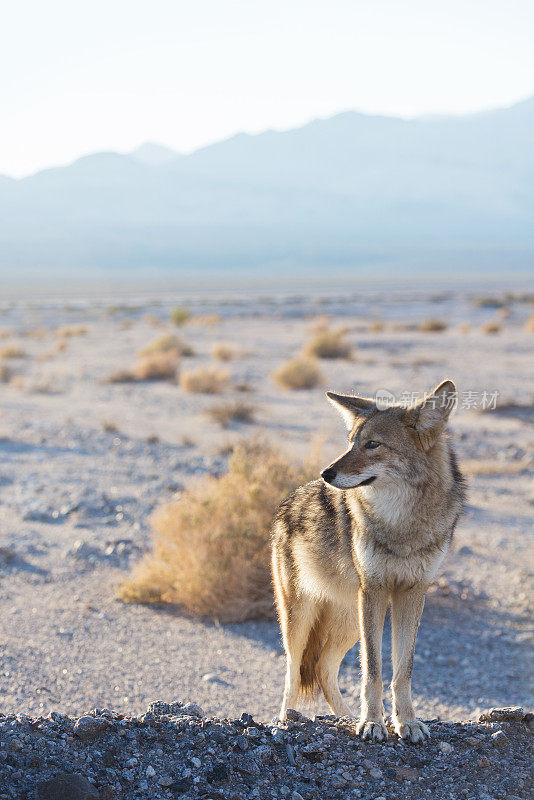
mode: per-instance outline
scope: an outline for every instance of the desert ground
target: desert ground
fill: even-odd
[[[139,292],[4,297],[0,302],[0,532],[0,708],[3,713],[45,715],[54,710],[76,715],[98,706],[140,715],[155,699],[195,701],[208,713],[226,717],[247,712],[266,722],[278,713],[285,663],[275,620],[223,624],[214,619],[196,619],[174,607],[123,603],[115,589],[151,544],[150,514],[160,503],[178,496],[202,475],[223,473],[234,443],[256,433],[280,445],[293,461],[304,459],[319,435],[323,467],[345,448],[344,424],[324,398],[325,389],[372,396],[381,388],[396,394],[427,391],[444,378],[453,378],[459,390],[458,408],[451,420],[452,435],[469,482],[469,501],[445,565],[429,593],[418,638],[413,681],[416,708],[423,718],[470,719],[491,706],[532,705],[532,548],[534,423],[534,335],[524,324],[534,308],[521,296],[494,303],[479,298],[495,293],[482,286],[435,291],[411,288],[394,290],[384,286],[371,290],[345,289],[294,294]],[[180,371],[213,364],[231,374],[217,395],[185,391],[176,380],[108,382],[109,375],[134,366],[139,349],[165,333],[177,334],[189,343],[194,353],[181,359]],[[354,354],[350,359],[320,359],[321,385],[298,391],[280,388],[270,377],[275,369],[299,352],[319,326],[343,327]],[[231,422],[225,429],[205,412],[214,404],[244,399],[254,410],[253,422]],[[344,660],[339,680],[350,705],[358,712],[359,672],[357,647]],[[191,317],[179,328],[169,320],[173,307],[188,307]],[[229,344],[233,358],[216,362],[211,353],[215,343]],[[390,675],[389,633],[384,644],[386,684]],[[422,320],[443,320],[443,330],[427,330]],[[326,706],[319,700],[315,710],[325,714]]]

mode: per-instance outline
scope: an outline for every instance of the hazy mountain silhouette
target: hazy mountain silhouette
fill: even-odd
[[[357,271],[360,264],[371,264],[384,273],[404,269],[527,270],[534,254],[534,101],[534,97],[510,108],[460,117],[439,117],[408,120],[348,112],[289,131],[236,136],[185,156],[157,144],[146,144],[131,154],[99,153],[81,158],[69,166],[49,169],[18,181],[0,176],[0,265],[4,273],[68,271],[90,274],[91,270],[175,270],[177,274],[233,268],[258,273],[313,267]]]

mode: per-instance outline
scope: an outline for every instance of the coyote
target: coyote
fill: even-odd
[[[427,726],[415,717],[411,696],[411,677],[416,635],[428,586],[446,555],[465,498],[464,482],[445,426],[457,393],[453,381],[445,380],[420,402],[408,408],[395,404],[380,410],[373,400],[327,392],[327,398],[343,416],[349,431],[349,449],[321,473],[322,478],[299,488],[280,505],[273,526],[272,569],[276,603],[288,665],[280,718],[285,721],[287,708],[294,708],[299,695],[312,696],[319,686],[336,716],[354,716],[339,691],[338,674],[341,661],[361,636],[362,687],[360,716],[356,730],[363,739],[385,740],[381,652],[383,627],[387,606],[391,602],[393,677],[392,684],[394,729],[401,738],[417,743],[430,735]]]

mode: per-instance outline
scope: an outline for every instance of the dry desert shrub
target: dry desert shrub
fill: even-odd
[[[385,328],[385,324],[383,320],[379,319],[375,319],[369,324],[368,331],[371,333],[376,333],[383,332]]]
[[[56,336],[60,338],[70,338],[78,336],[83,336],[88,334],[89,330],[87,326],[83,325],[65,325],[57,328],[56,331]]]
[[[225,623],[272,616],[273,608],[270,572],[270,527],[275,510],[284,497],[302,483],[317,475],[317,468],[307,465],[298,470],[292,466],[281,452],[264,443],[253,441],[237,446],[229,459],[229,471],[220,478],[206,477],[195,487],[185,492],[179,500],[165,504],[155,511],[152,520],[154,543],[152,552],[146,555],[119,588],[119,596],[123,601],[149,603],[172,603],[193,614],[214,617]]]
[[[490,335],[494,335],[500,333],[502,329],[502,325],[497,322],[493,321],[485,322],[481,327],[481,331],[485,334]]]
[[[171,310],[170,317],[171,322],[177,326],[182,326],[189,320],[190,316],[190,312],[187,308],[183,307],[176,307]]]
[[[447,328],[447,323],[442,320],[438,318],[427,318],[421,322],[418,326],[418,330],[422,332],[444,332]]]
[[[0,363],[0,383],[7,383],[11,380],[12,376],[12,372],[8,366],[4,364]]]
[[[228,385],[230,376],[228,370],[223,370],[216,366],[210,366],[206,367],[200,366],[194,369],[183,371],[180,377],[180,385],[186,392],[195,393],[216,394],[224,390]]]
[[[253,423],[255,410],[253,405],[238,400],[227,403],[216,404],[209,408],[206,412],[211,419],[218,423],[221,427],[226,428],[234,421],[248,423]]]
[[[528,318],[525,323],[525,330],[530,333],[534,333],[534,314],[531,314]]]
[[[140,358],[158,353],[173,353],[177,357],[185,357],[193,355],[193,350],[189,344],[182,338],[171,334],[163,334],[150,342],[137,353]]]
[[[18,346],[14,345],[6,345],[0,348],[0,359],[12,359],[25,358],[27,354],[23,349]]]
[[[218,314],[208,314],[204,315],[197,315],[191,319],[191,324],[194,324],[208,327],[217,325],[221,323],[222,317]]]
[[[56,342],[55,347],[55,351],[58,352],[62,352],[66,350],[67,348],[67,342],[63,339],[61,339]]]
[[[273,372],[272,377],[277,384],[284,388],[296,390],[313,388],[319,385],[324,381],[320,370],[315,359],[303,357],[298,357],[286,362]]]
[[[352,348],[345,338],[345,332],[343,328],[327,329],[317,332],[313,338],[307,345],[305,349],[305,355],[325,359],[337,359],[350,358],[352,355]]]
[[[109,374],[104,380],[105,383],[113,384],[126,383],[131,383],[135,381],[135,378],[133,374],[132,370],[123,369],[119,369]]]
[[[234,347],[224,342],[216,342],[213,346],[212,350],[212,354],[213,358],[223,361],[227,361],[231,360],[236,357],[237,353]]]
[[[174,380],[177,376],[179,360],[174,350],[168,352],[156,352],[143,356],[133,368],[132,370],[133,380],[138,381],[163,380]]]

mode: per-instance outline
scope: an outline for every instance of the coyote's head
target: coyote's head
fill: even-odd
[[[428,463],[427,455],[444,429],[450,413],[455,404],[456,390],[453,381],[447,380],[436,387],[433,392],[413,406],[392,405],[380,411],[373,400],[355,396],[348,396],[327,392],[328,399],[343,415],[349,431],[350,448],[321,473],[323,480],[338,489],[348,489],[375,483],[377,490],[381,484],[404,481],[416,484],[428,479]]]

